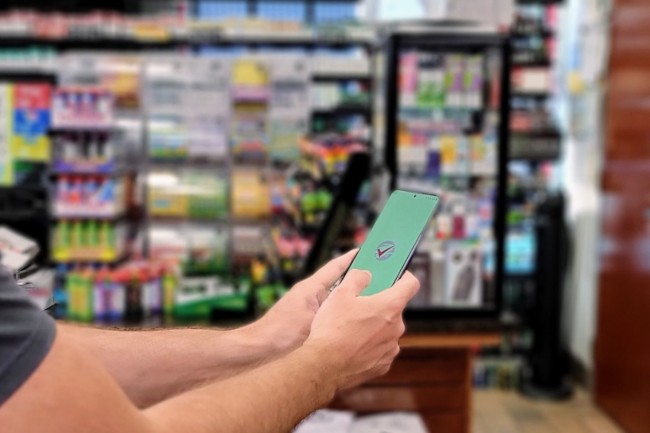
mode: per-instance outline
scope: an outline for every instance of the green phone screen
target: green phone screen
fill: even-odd
[[[393,192],[374,224],[366,239],[349,268],[371,271],[372,277],[371,283],[361,295],[372,295],[392,286],[401,275],[403,270],[414,252],[421,235],[432,217],[439,201],[437,196],[397,190]]]

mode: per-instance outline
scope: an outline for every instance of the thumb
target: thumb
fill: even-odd
[[[346,275],[340,285],[335,291],[340,289],[346,291],[350,293],[354,296],[358,296],[370,283],[371,279],[371,274],[369,271],[356,269],[351,269]]]

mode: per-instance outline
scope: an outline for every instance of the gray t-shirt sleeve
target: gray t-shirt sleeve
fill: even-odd
[[[12,275],[5,269],[0,269],[0,406],[4,403],[33,373],[48,353],[54,340],[56,332],[56,327],[54,322],[47,314],[31,303],[25,291],[16,284]]]

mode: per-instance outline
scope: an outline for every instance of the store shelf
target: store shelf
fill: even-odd
[[[111,133],[120,129],[113,125],[70,125],[68,126],[59,126],[51,127],[48,132],[49,135],[67,134],[90,133]]]
[[[188,167],[195,168],[203,168],[210,169],[226,167],[229,163],[226,159],[218,160],[211,160],[206,158],[200,159],[195,158],[181,159],[174,159],[152,158],[148,160],[152,170],[161,169],[183,169]]]
[[[555,138],[559,139],[563,136],[560,130],[554,129],[539,129],[541,130],[519,131],[511,131],[511,137],[516,138]]]
[[[312,112],[312,116],[328,117],[339,116],[353,115],[358,114],[370,115],[371,109],[369,105],[353,104],[346,104],[331,108],[313,108],[311,112]]]
[[[100,35],[96,37],[81,37],[47,38],[31,36],[0,35],[0,47],[47,46],[61,50],[78,49],[101,51],[111,50],[130,51],[157,50],[173,49],[179,47],[190,45],[203,45],[226,46],[239,45],[262,46],[299,46],[307,48],[323,47],[332,48],[345,48],[353,45],[372,46],[373,38],[341,34],[339,35],[331,34],[317,35],[307,32],[292,34],[225,34],[214,31],[210,32],[194,32],[184,36],[173,36],[156,39],[140,39],[132,37],[112,37],[108,35]]]
[[[555,96],[552,92],[548,91],[544,92],[540,91],[533,91],[531,92],[514,90],[511,94],[511,98],[517,98],[540,99],[547,99],[551,98]]]
[[[107,259],[95,257],[74,257],[67,259],[62,259],[52,258],[52,262],[62,264],[103,264],[115,266],[124,263],[128,260],[130,255],[127,250],[116,257]]]
[[[564,0],[516,0],[516,4],[519,5],[543,5],[541,6],[550,5],[556,5],[564,3]]]
[[[551,38],[555,36],[555,32],[550,29],[541,28],[539,29],[522,31],[518,30],[511,32],[511,36],[516,39],[533,38],[545,38],[543,39]]]
[[[113,214],[71,214],[67,215],[51,214],[51,221],[56,222],[64,220],[67,221],[84,221],[88,220],[103,221],[108,221],[117,222],[126,219],[127,215],[127,211],[123,211]]]
[[[0,64],[0,77],[2,77],[3,81],[15,81],[19,82],[26,81],[30,81],[47,82],[52,84],[56,84],[56,71],[54,67],[49,65],[18,65]]]
[[[96,169],[54,169],[48,172],[50,176],[56,177],[61,176],[85,176],[114,177],[118,177],[125,176],[131,174],[135,170],[124,167],[114,167],[116,168]]]
[[[156,224],[175,224],[184,223],[204,225],[218,225],[226,223],[229,219],[226,217],[204,218],[195,217],[191,216],[160,216],[150,215],[149,218],[150,222]]]
[[[370,81],[372,78],[371,74],[362,72],[320,72],[312,74],[312,81],[317,82],[342,81],[350,81],[359,80]]]
[[[535,162],[559,159],[561,155],[562,141],[561,134],[557,131],[537,131],[537,132],[525,134],[519,133],[512,134],[509,156],[510,161],[528,161]]]
[[[63,50],[70,49],[107,50],[145,50],[152,49],[173,48],[179,44],[188,43],[188,40],[179,38],[173,38],[165,40],[150,40],[138,39],[127,37],[111,37],[107,36],[87,37],[44,38],[33,36],[22,36],[0,35],[0,47],[17,47],[41,45],[47,46]]]
[[[549,59],[542,59],[544,60],[530,61],[524,61],[512,60],[512,66],[516,68],[547,68],[552,66],[553,62]]]

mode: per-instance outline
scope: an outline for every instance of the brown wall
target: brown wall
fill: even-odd
[[[606,146],[602,189],[604,193],[598,325],[595,349],[596,395],[597,402],[628,431],[634,433],[650,433],[650,0],[616,0],[612,20],[612,38],[606,104]]]

